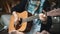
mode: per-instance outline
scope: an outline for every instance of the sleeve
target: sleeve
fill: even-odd
[[[51,6],[48,0],[46,0],[44,4],[43,9],[46,11],[50,11],[50,6]]]
[[[12,12],[14,11],[21,12],[19,11],[24,11],[25,10],[25,6],[27,2],[27,0],[21,0],[19,4],[12,8],[11,7]]]

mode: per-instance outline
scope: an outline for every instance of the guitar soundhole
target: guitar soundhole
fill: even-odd
[[[15,29],[17,30],[21,27],[22,19],[21,17],[19,22],[18,20],[18,22],[17,25],[14,25]]]

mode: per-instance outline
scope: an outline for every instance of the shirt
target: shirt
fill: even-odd
[[[36,15],[42,12],[44,2],[46,1],[44,0],[39,1],[41,0],[37,1],[38,0],[30,0],[28,4],[27,11],[32,14],[35,15]],[[40,31],[41,27],[41,23],[40,19],[36,19],[34,20],[33,21],[33,27],[31,28],[34,28],[34,31],[37,31],[35,32]],[[38,28],[38,29],[37,30],[37,28]]]

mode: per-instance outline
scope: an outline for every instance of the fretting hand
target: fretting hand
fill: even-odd
[[[39,17],[41,21],[46,21],[47,20],[47,16],[45,11],[43,9],[43,13],[41,13],[40,12]]]
[[[45,11],[43,10],[44,13],[40,13],[39,16],[40,19],[45,25],[47,21],[47,16]]]

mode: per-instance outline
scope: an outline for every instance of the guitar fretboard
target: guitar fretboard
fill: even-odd
[[[39,17],[39,15],[35,15],[24,19],[22,19],[22,22],[26,22],[36,19],[40,18]]]

